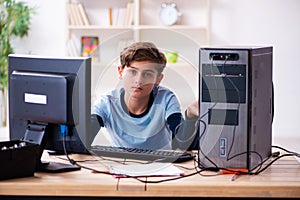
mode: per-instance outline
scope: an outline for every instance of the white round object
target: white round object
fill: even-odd
[[[169,26],[175,24],[178,20],[181,15],[181,14],[178,10],[176,4],[174,3],[169,4],[163,3],[161,6],[161,11],[160,9],[159,17],[162,23],[165,25]]]

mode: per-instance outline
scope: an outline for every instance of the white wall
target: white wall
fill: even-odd
[[[300,138],[299,120],[300,108],[300,80],[299,76],[300,72],[300,66],[299,57],[300,49],[300,0],[211,0],[211,44],[230,44],[260,45],[265,44],[273,46],[273,74],[275,102],[275,111],[273,127],[273,134],[276,136],[289,137],[294,136]]]
[[[24,0],[30,7],[34,7],[36,11],[32,17],[32,21],[30,29],[28,36],[20,40],[16,41],[14,47],[16,53],[35,54],[40,55],[61,56],[65,55],[66,31],[66,26],[67,20],[65,10],[65,0]]]
[[[300,0],[211,0],[211,44],[232,45],[263,45],[265,44],[274,46],[273,68],[273,72],[275,91],[275,113],[273,133],[275,137],[297,137],[298,142],[300,138],[300,132],[298,126],[300,108],[299,104],[300,100],[300,79],[298,76],[300,73],[299,51],[300,43]],[[20,41],[16,41],[15,46],[16,53],[27,53],[51,55],[65,55],[66,22],[65,1],[59,0],[26,0],[30,5],[38,8],[37,12],[33,17],[30,35]]]

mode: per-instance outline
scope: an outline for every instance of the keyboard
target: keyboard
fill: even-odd
[[[185,152],[174,151],[158,150],[152,150],[133,148],[124,147],[102,146],[98,145],[95,145],[91,147],[91,152],[94,154],[98,156],[109,157],[119,158],[130,159],[148,161],[158,162],[162,162],[179,163],[195,159],[195,155],[191,153]]]

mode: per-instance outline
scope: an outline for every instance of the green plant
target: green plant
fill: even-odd
[[[13,0],[0,0],[0,86],[3,88],[7,88],[8,82],[8,55],[15,52],[11,44],[11,40],[16,37],[22,38],[27,35],[29,31],[30,25],[31,14],[34,13],[34,9],[29,7],[25,2]]]
[[[0,122],[0,126],[6,126],[7,124],[6,115],[7,117],[7,105],[6,98],[7,94],[8,78],[8,55],[14,52],[11,42],[12,39],[17,38],[21,38],[27,35],[29,31],[30,25],[31,14],[34,13],[34,9],[29,7],[25,2],[14,0],[0,0],[0,85],[1,99],[0,104],[4,109],[2,114],[1,112]]]

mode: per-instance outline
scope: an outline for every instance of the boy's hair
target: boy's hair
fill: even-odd
[[[135,61],[149,61],[156,64],[156,70],[157,70],[159,74],[163,71],[166,65],[166,59],[165,54],[158,50],[158,49],[153,43],[149,42],[136,42],[127,47],[121,52],[120,57],[121,66],[123,69],[127,66],[130,66],[131,63]]]

